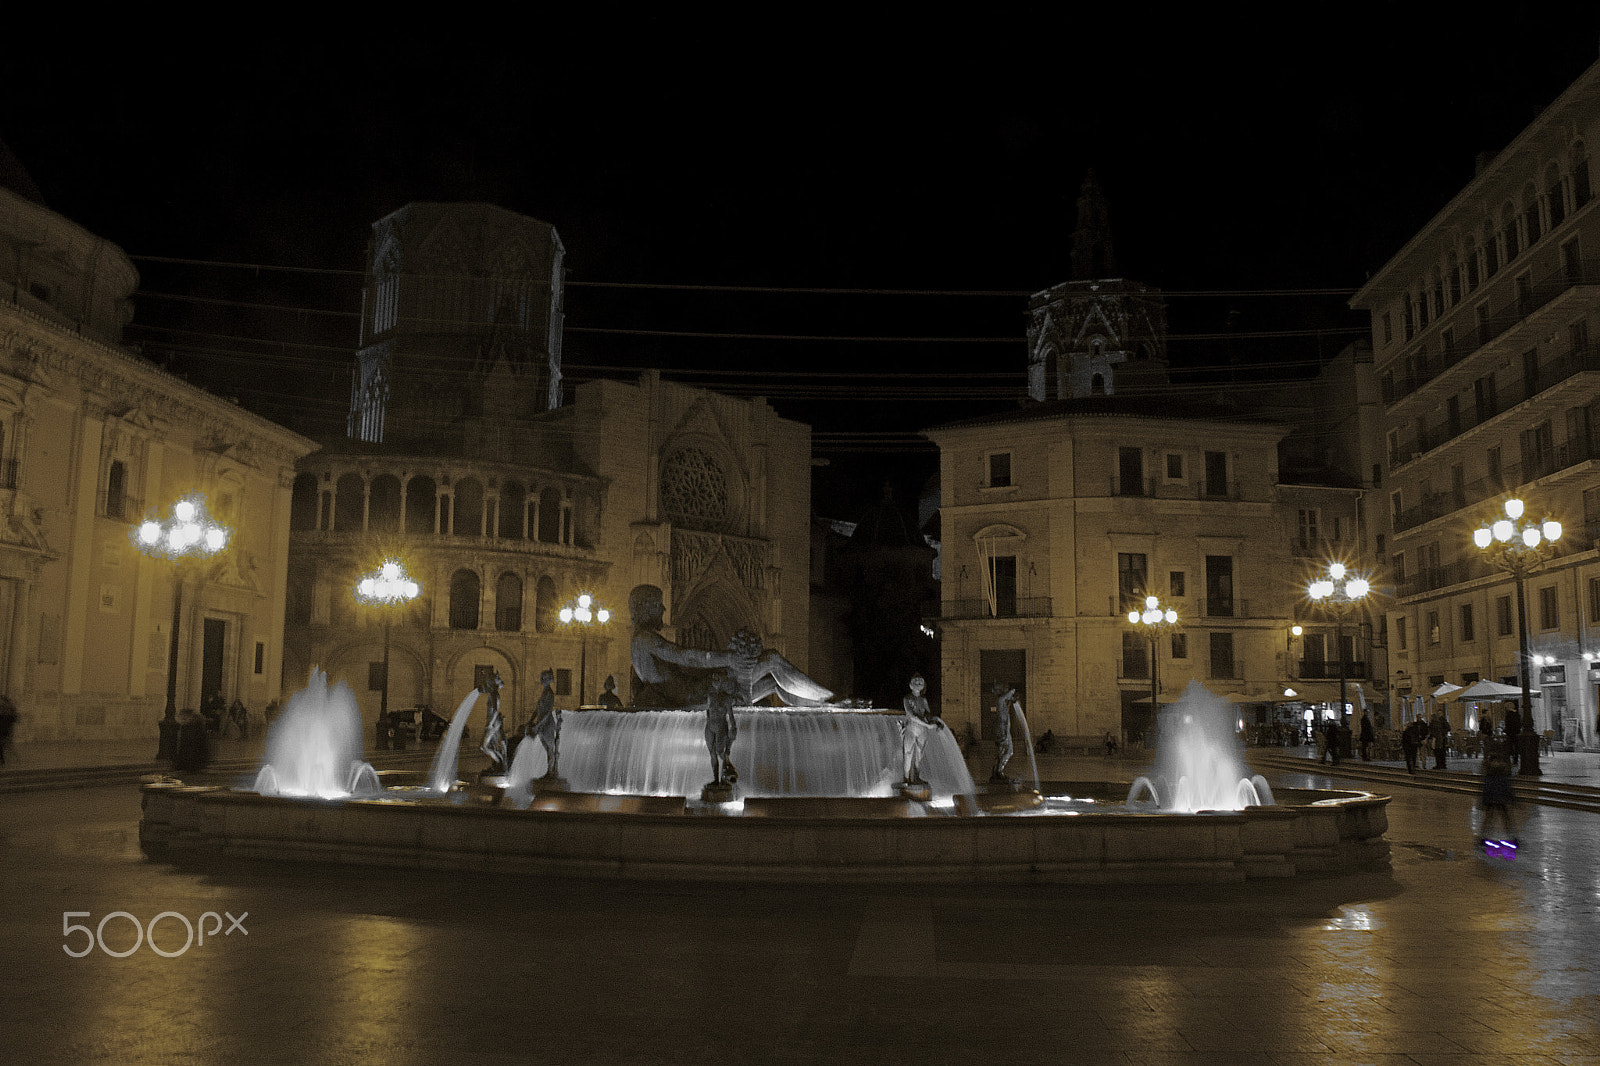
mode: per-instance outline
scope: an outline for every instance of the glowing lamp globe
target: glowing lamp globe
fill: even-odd
[[[1492,527],[1492,533],[1495,540],[1504,543],[1509,542],[1516,532],[1513,523],[1507,519],[1502,519],[1495,522]]]
[[[1560,522],[1553,520],[1546,520],[1542,525],[1543,534],[1546,539],[1553,542],[1559,540],[1562,534],[1562,526]]]
[[[1512,519],[1520,518],[1524,512],[1524,503],[1519,499],[1510,499],[1505,502],[1504,509],[1507,516]]]
[[[1370,589],[1370,585],[1368,581],[1364,579],[1358,578],[1350,581],[1346,586],[1346,593],[1350,598],[1358,599],[1367,595]]]

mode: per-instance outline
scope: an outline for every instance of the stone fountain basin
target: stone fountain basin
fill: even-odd
[[[748,800],[743,817],[712,813],[678,798],[542,792],[528,810],[516,810],[475,797],[473,802],[411,802],[387,797],[326,802],[164,782],[143,786],[140,837],[145,854],[167,862],[256,859],[565,876],[735,881],[894,882],[1220,883],[1337,872],[1387,863],[1387,797],[1356,791],[1281,790],[1279,805],[1234,812],[1181,814],[1089,810],[1068,815],[966,816],[923,808],[914,817],[901,799],[818,801],[814,798]],[[1126,795],[1128,784],[1090,783],[1066,786],[1074,794]]]

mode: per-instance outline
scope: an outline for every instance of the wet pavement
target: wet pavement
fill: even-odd
[[[137,845],[138,787],[121,784],[0,794],[0,934],[5,946],[0,1061],[46,1063],[875,1063],[1070,1062],[1131,1064],[1600,1064],[1600,822],[1593,813],[1524,802],[1517,860],[1489,860],[1476,848],[1472,795],[1399,783],[1388,786],[1391,866],[1354,874],[1222,887],[697,885],[512,878],[412,871],[232,863],[185,869],[146,861]],[[1136,775],[1137,761],[1049,759],[1039,763],[1042,778],[1101,779]],[[1274,785],[1373,788],[1316,764],[1283,766],[1260,767]],[[209,930],[204,944],[187,940],[184,920]]]

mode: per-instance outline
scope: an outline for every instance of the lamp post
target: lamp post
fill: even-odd
[[[203,496],[193,495],[178,499],[166,519],[147,518],[131,530],[132,538],[139,550],[149,556],[174,562],[174,588],[168,662],[167,688],[164,715],[159,724],[158,759],[172,759],[176,754],[178,725],[176,719],[177,674],[185,560],[207,558],[223,550],[228,542],[231,531],[209,518]]]
[[[1525,603],[1525,578],[1551,557],[1562,534],[1562,524],[1549,517],[1538,523],[1524,519],[1525,509],[1523,501],[1513,498],[1505,501],[1503,516],[1475,530],[1473,534],[1474,544],[1490,563],[1514,577],[1519,643],[1519,667],[1523,729],[1518,738],[1519,774],[1540,775],[1538,736],[1534,730],[1531,702],[1530,659]]]
[[[1343,562],[1330,562],[1307,587],[1307,595],[1314,602],[1331,611],[1335,618],[1340,687],[1339,714],[1338,724],[1343,725],[1347,704],[1346,694],[1347,664],[1342,636],[1344,622],[1353,609],[1364,601],[1370,590],[1370,583],[1364,578],[1352,575]]]
[[[581,593],[575,602],[563,607],[558,614],[563,625],[576,625],[580,627],[581,638],[580,655],[579,707],[585,704],[586,657],[588,631],[592,625],[604,625],[609,622],[611,611],[596,604],[589,593]]]
[[[394,609],[404,606],[420,594],[420,585],[409,577],[403,564],[393,559],[386,559],[376,571],[361,578],[354,591],[357,601],[380,610],[383,621],[383,653],[380,704],[380,718],[387,713],[387,700],[389,688],[390,650],[390,631]]]
[[[1129,623],[1147,634],[1151,650],[1152,716],[1156,715],[1159,709],[1158,694],[1158,659],[1157,642],[1160,635],[1170,631],[1177,626],[1179,618],[1175,609],[1161,606],[1157,597],[1152,595],[1145,598],[1143,610],[1135,609],[1129,611],[1127,616]]]

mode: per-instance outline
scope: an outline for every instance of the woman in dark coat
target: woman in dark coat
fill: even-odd
[[[209,743],[206,720],[190,708],[185,708],[177,712],[178,732],[173,764],[175,770],[182,772],[198,772],[204,770],[209,760]]]

